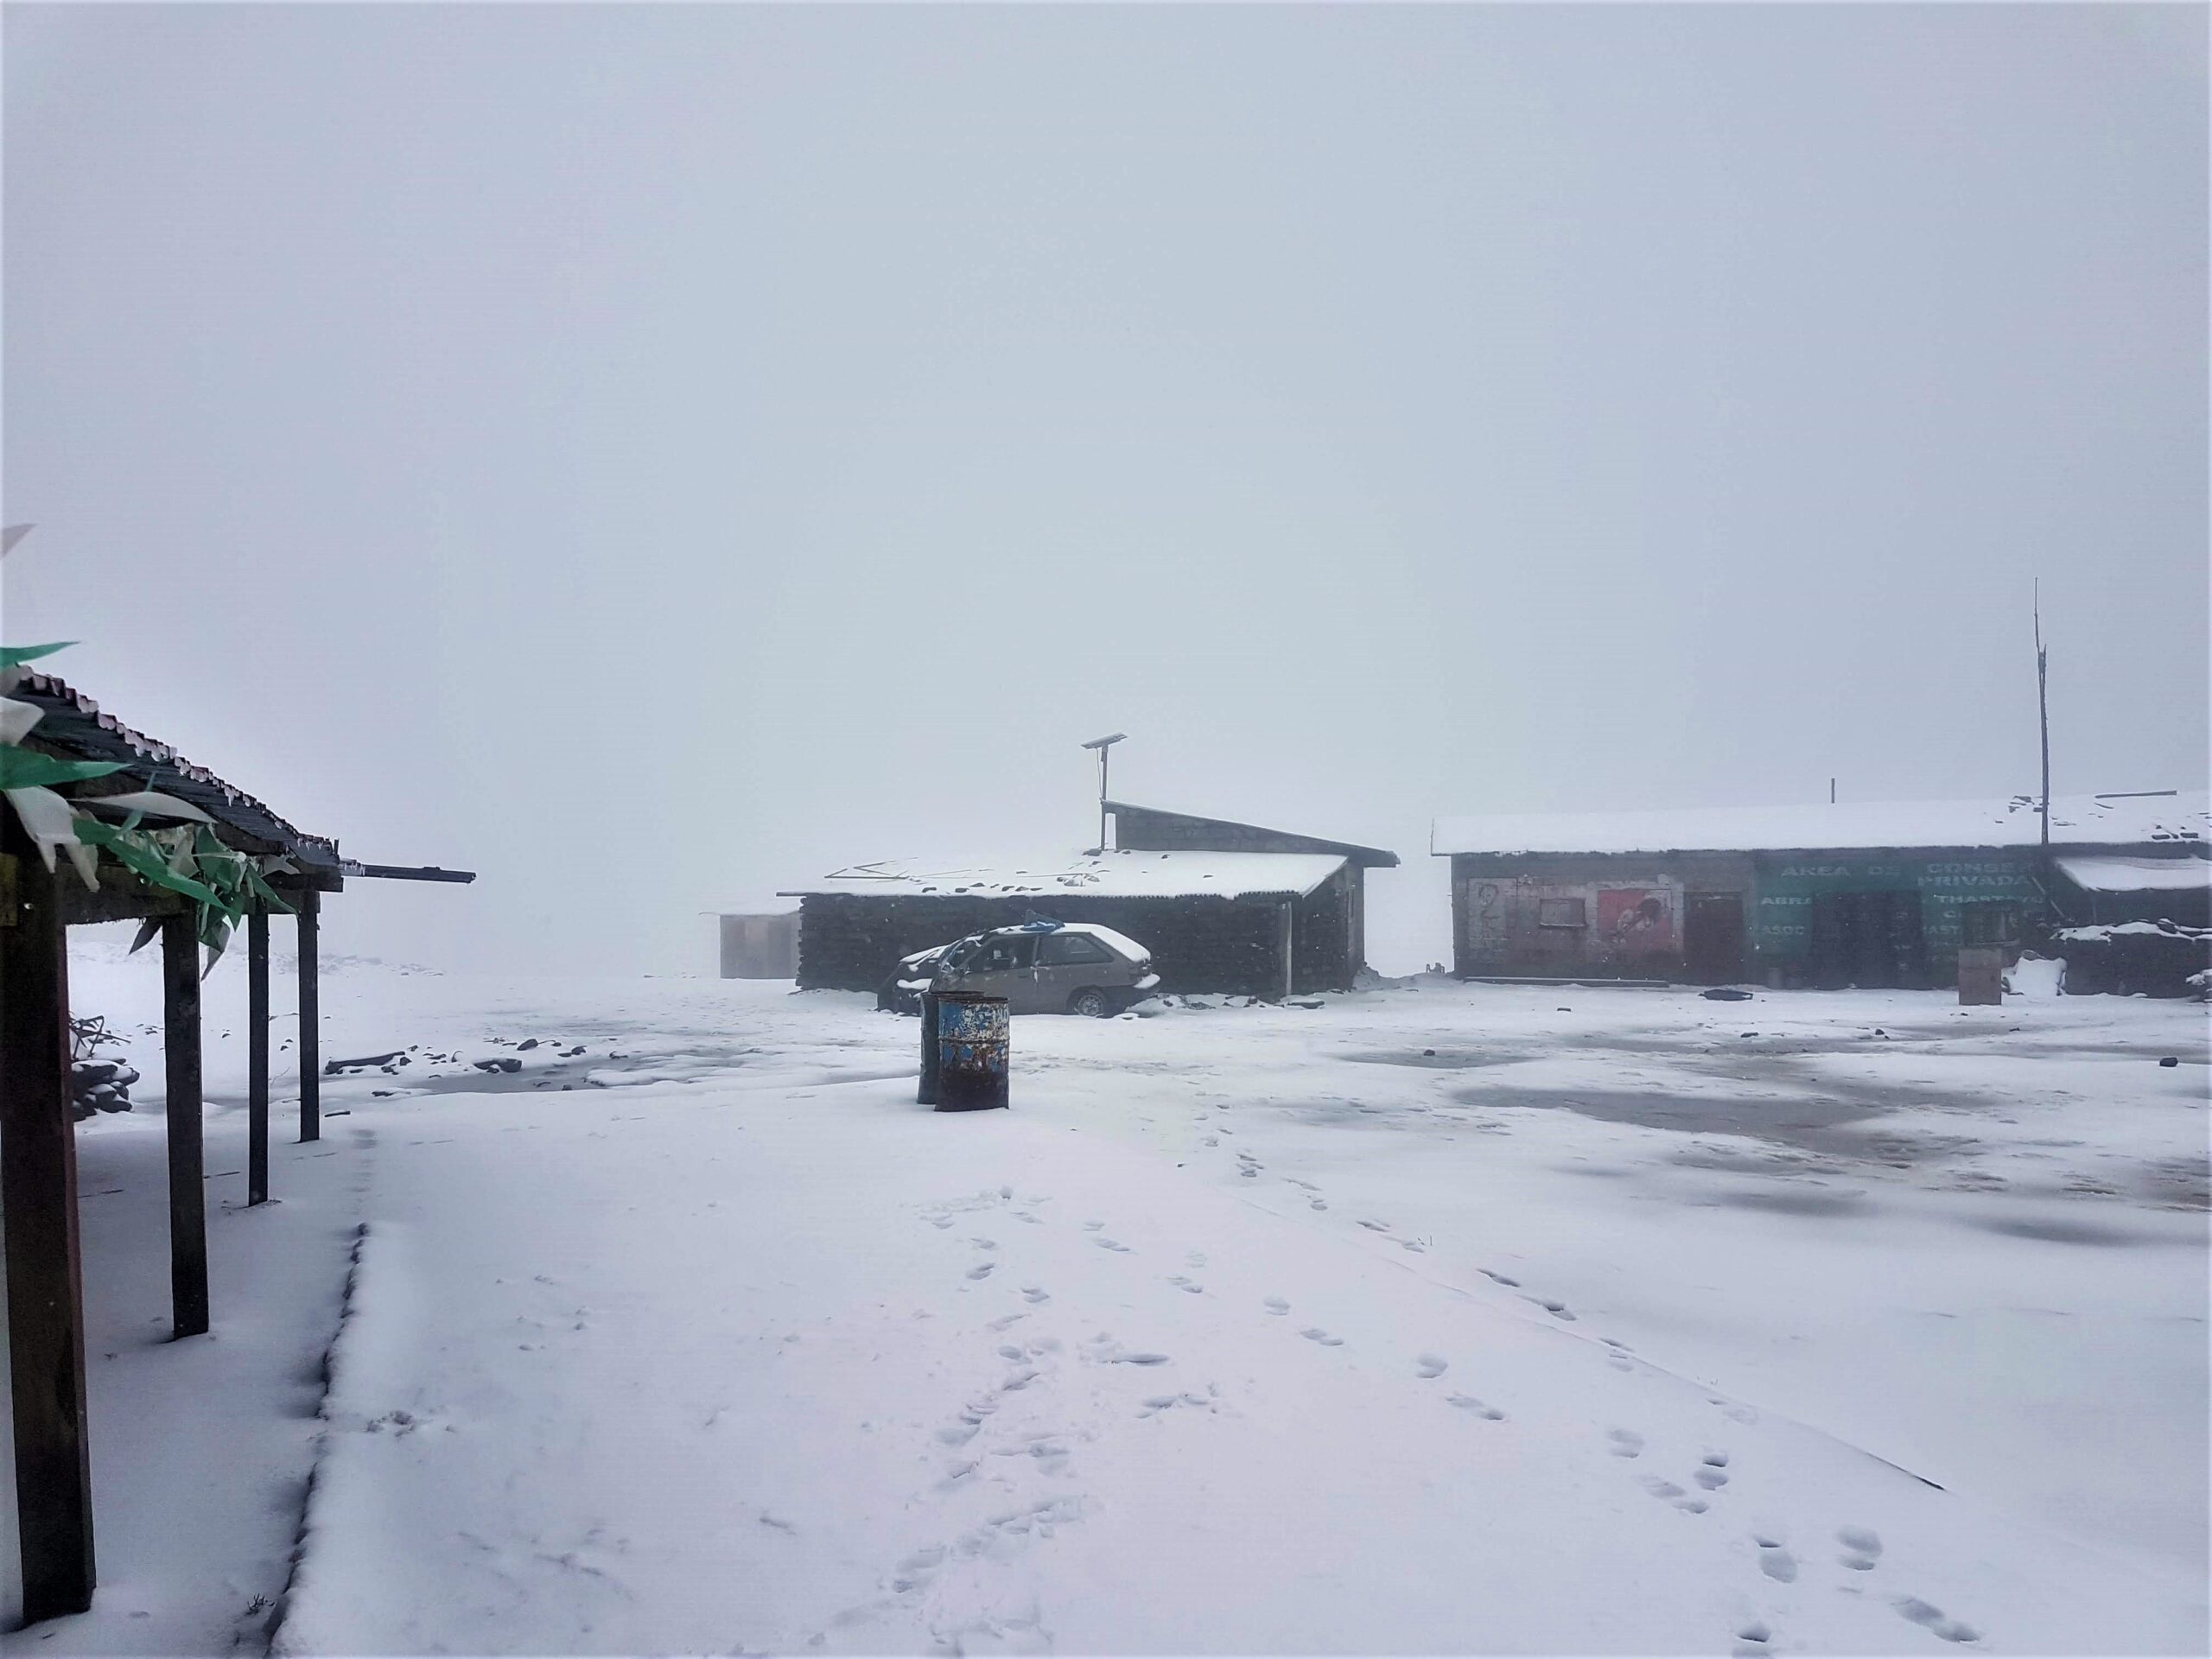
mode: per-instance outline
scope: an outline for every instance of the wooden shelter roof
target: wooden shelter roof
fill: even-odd
[[[225,841],[244,852],[284,854],[298,868],[301,884],[331,892],[342,887],[343,867],[335,840],[301,830],[261,801],[209,770],[185,760],[173,747],[133,729],[100,709],[97,702],[53,675],[24,669],[8,696],[40,708],[43,717],[25,736],[24,746],[70,759],[124,763],[124,771],[72,789],[79,796],[113,793],[133,788],[156,789],[207,811]]]

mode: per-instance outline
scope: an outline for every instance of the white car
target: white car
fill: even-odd
[[[1159,986],[1147,949],[1110,928],[1093,924],[1036,922],[973,935],[944,947],[905,958],[884,993],[918,995],[924,988],[1006,996],[1011,1013],[1063,1013],[1102,1019],[1121,1012]]]

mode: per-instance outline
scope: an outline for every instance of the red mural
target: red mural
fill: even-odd
[[[1598,892],[1596,909],[1598,933],[1608,950],[1623,955],[1671,954],[1678,949],[1675,916],[1671,894],[1665,889],[1604,889]]]

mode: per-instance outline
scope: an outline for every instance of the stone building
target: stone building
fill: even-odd
[[[1451,859],[1455,969],[1462,976],[1645,978],[1706,983],[1753,982],[1776,986],[1928,987],[1952,982],[1961,944],[2020,944],[2117,906],[2202,907],[2212,820],[2204,792],[2054,798],[2046,853],[2036,797],[1988,802],[1928,802],[1440,819],[1433,827],[1432,854]]]

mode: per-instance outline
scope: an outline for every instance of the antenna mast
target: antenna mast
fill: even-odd
[[[2034,624],[2037,654],[2041,764],[2040,842],[2043,854],[2048,858],[2050,842],[2050,772],[2047,690],[2047,653],[2040,627],[2039,579],[2033,588]]]

